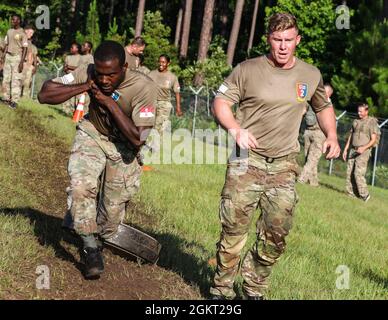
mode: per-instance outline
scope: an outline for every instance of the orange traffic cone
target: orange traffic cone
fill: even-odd
[[[145,165],[143,165],[142,168],[143,171],[152,171],[153,169],[153,167]]]
[[[73,119],[71,119],[75,122],[78,122],[83,118],[84,114],[84,107],[86,95],[86,93],[82,93],[79,100],[75,111],[73,115]]]

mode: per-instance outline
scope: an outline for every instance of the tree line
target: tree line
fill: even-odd
[[[317,66],[321,69],[325,82],[330,82],[335,89],[334,100],[337,108],[352,110],[357,101],[366,101],[370,106],[373,114],[388,118],[388,0],[355,0],[351,1],[335,0],[171,0],[50,0],[45,3],[50,8],[50,30],[38,30],[35,42],[39,49],[40,56],[45,60],[60,59],[67,52],[72,41],[92,41],[95,46],[104,39],[112,39],[126,45],[135,35],[142,35],[148,44],[145,54],[145,65],[152,69],[156,67],[157,57],[162,53],[167,53],[171,57],[173,64],[172,70],[178,74],[184,85],[205,85],[210,88],[215,89],[230,71],[232,66],[246,59],[266,53],[267,47],[265,39],[266,20],[274,12],[287,11],[293,13],[297,18],[302,37],[302,41],[298,48],[297,56]],[[9,16],[11,12],[21,13],[25,21],[33,21],[36,17],[35,9],[41,2],[37,0],[3,0],[0,6],[0,34],[4,34],[9,26]],[[338,28],[338,22],[345,13],[337,8],[344,4],[349,10],[349,28]]]

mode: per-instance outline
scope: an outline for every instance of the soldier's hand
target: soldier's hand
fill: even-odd
[[[253,149],[258,148],[258,144],[256,139],[248,130],[244,129],[232,129],[230,130],[229,130],[231,134],[240,148],[245,149]]]
[[[337,138],[327,138],[324,143],[322,152],[324,153],[328,152],[326,155],[326,159],[331,159],[338,158],[340,154],[341,149],[340,148]]]
[[[179,109],[180,110],[176,110],[176,116],[180,117],[183,116],[183,112]]]
[[[114,100],[109,96],[107,96],[102,93],[98,87],[93,81],[91,84],[91,91],[93,96],[98,103],[103,106],[107,106]]]
[[[358,147],[356,150],[357,153],[360,154],[364,153],[366,149],[363,147]]]

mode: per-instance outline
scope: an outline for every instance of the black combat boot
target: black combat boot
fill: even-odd
[[[84,255],[85,273],[84,271],[85,278],[90,279],[99,278],[100,274],[104,271],[104,266],[103,259],[100,248],[94,248],[86,247],[83,251]]]

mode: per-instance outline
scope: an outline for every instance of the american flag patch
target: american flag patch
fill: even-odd
[[[154,117],[155,109],[153,106],[142,106],[140,110],[140,118],[149,118]]]

